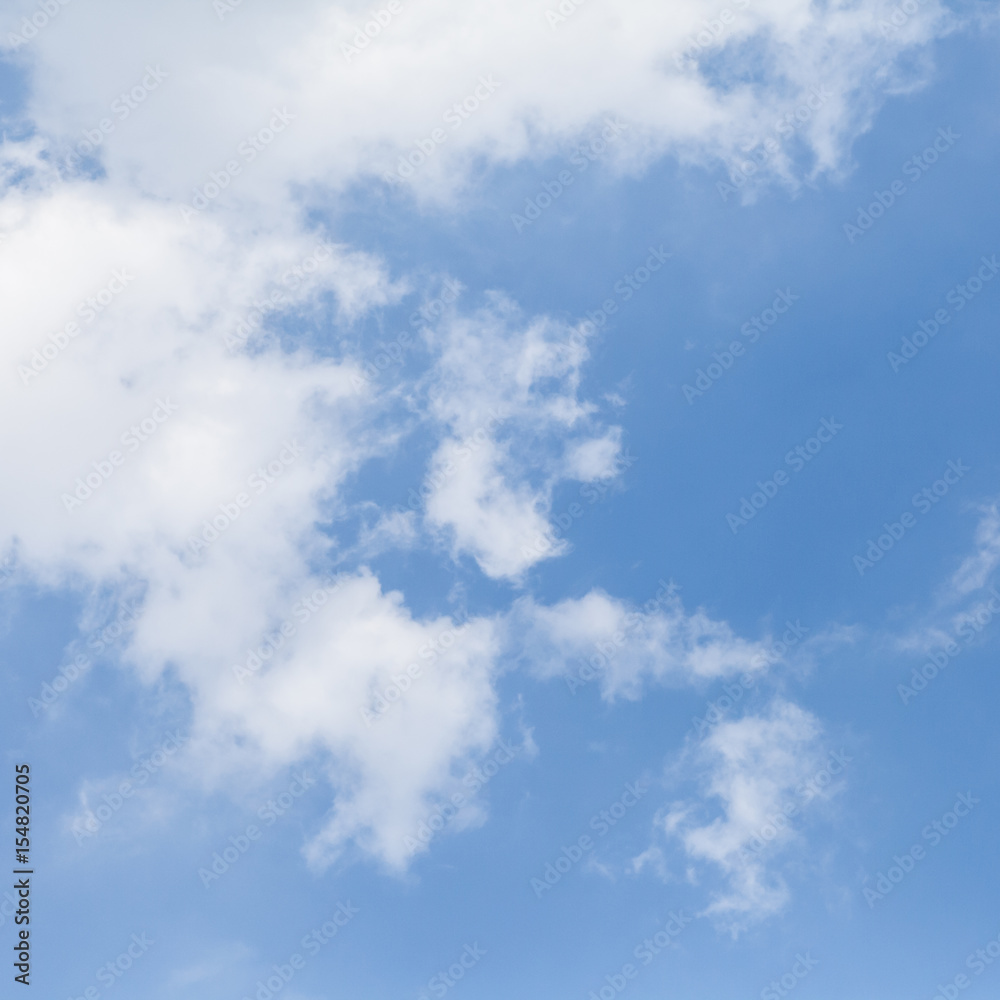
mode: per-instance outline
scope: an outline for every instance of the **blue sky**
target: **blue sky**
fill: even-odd
[[[0,210],[4,326],[0,616],[6,761],[32,769],[32,987],[48,998],[492,997],[949,997],[996,992],[996,923],[995,624],[1000,612],[1000,469],[995,454],[999,243],[993,202],[997,20],[986,4],[941,8],[926,0],[893,32],[877,28],[892,7],[753,3],[695,58],[674,59],[722,6],[581,8],[551,24],[543,4],[388,6],[369,46],[343,57],[368,8],[297,1],[285,13],[184,2],[171,19],[106,1],[62,8],[22,45],[10,40],[36,6],[12,4],[0,23],[4,190]],[[829,95],[737,192],[726,190],[749,144],[818,90]],[[64,158],[130,88],[161,64],[166,74],[76,167]],[[403,184],[381,176],[441,126],[446,137]],[[79,307],[122,269],[135,277],[90,324]],[[442,114],[494,73],[499,86],[454,128]],[[279,297],[242,348],[224,338],[270,294]],[[177,406],[134,449],[122,440],[164,398]],[[251,678],[233,670],[285,624],[285,638]],[[940,329],[902,366],[889,356],[934,316]],[[858,212],[895,189],[891,205],[858,236]],[[228,178],[201,212],[180,213],[223,170]],[[190,544],[216,516],[218,538],[196,553]],[[525,202],[559,193],[525,226]],[[49,338],[75,318],[82,330],[64,345]],[[238,150],[255,133],[259,157]]]

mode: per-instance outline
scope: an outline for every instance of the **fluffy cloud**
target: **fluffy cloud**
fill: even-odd
[[[724,877],[725,886],[705,910],[736,931],[783,908],[790,895],[782,876],[767,869],[772,855],[795,839],[802,806],[823,793],[820,786],[812,786],[809,781],[829,766],[820,750],[821,726],[812,714],[791,703],[778,699],[771,704],[767,713],[719,723],[691,752],[691,761],[702,778],[699,799],[719,802],[720,814],[706,823],[702,818],[704,804],[677,802],[659,818],[660,831],[668,840],[679,841],[687,858],[696,865],[708,863]],[[841,772],[845,764],[836,762],[830,769]],[[822,787],[829,787],[829,773]]]
[[[355,323],[403,297],[416,279],[393,279],[376,257],[332,240],[309,220],[415,151],[425,156],[408,183],[420,195],[444,200],[468,181],[473,163],[501,167],[566,151],[606,115],[621,115],[629,126],[607,163],[633,171],[668,151],[688,161],[730,160],[776,136],[768,167],[789,175],[798,150],[808,152],[813,170],[835,169],[885,92],[902,84],[896,68],[932,38],[942,15],[934,0],[893,31],[879,28],[876,1],[755,0],[703,44],[699,32],[716,11],[696,2],[581,7],[561,21],[534,3],[399,2],[368,44],[351,53],[370,8],[299,0],[275,6],[185,0],[148,10],[119,0],[66,4],[34,33],[22,29],[33,2],[5,14],[0,39],[26,76],[26,96],[0,153],[0,287],[7,321],[0,349],[0,440],[12,489],[0,495],[0,549],[15,552],[26,577],[86,594],[140,592],[144,607],[124,656],[145,681],[174,677],[192,697],[191,748],[206,782],[265,776],[310,756],[320,762],[337,797],[308,855],[324,865],[353,839],[395,868],[407,860],[406,835],[499,731],[492,679],[501,649],[520,628],[544,673],[626,636],[602,678],[606,697],[636,697],[647,681],[712,678],[747,669],[757,647],[706,616],[667,601],[633,630],[633,609],[601,592],[546,608],[522,603],[510,624],[500,614],[457,625],[448,614],[413,615],[400,593],[385,590],[357,556],[419,543],[425,528],[457,558],[471,557],[487,577],[521,583],[527,568],[562,551],[547,517],[556,485],[613,476],[623,437],[579,392],[588,343],[582,331],[543,317],[525,317],[499,293],[475,313],[450,312],[425,329],[428,366],[397,394],[376,391],[360,363]],[[366,463],[399,450],[412,425],[390,419],[400,398],[413,406],[413,425],[430,429],[429,494],[420,518],[376,510],[375,526],[349,538],[340,515],[374,506],[351,492]],[[234,675],[325,581],[335,566],[342,582],[249,679]],[[397,703],[369,718],[411,664],[425,665]],[[310,347],[288,333],[293,327],[311,330]]]
[[[335,793],[334,807],[307,852],[316,865],[327,864],[352,839],[395,868],[413,854],[406,841],[428,809],[452,788],[457,771],[488,749],[498,729],[492,680],[499,642],[489,619],[471,620],[457,630],[449,617],[413,618],[399,592],[386,593],[363,566],[348,572],[329,596],[317,572],[345,559],[353,541],[324,529],[347,504],[351,478],[367,462],[399,445],[399,431],[382,420],[387,402],[362,376],[358,363],[279,343],[264,327],[287,316],[309,315],[329,331],[323,341],[340,354],[351,317],[401,294],[376,261],[305,233],[228,231],[201,216],[186,224],[165,207],[143,199],[115,208],[89,183],[60,184],[39,169],[33,185],[10,191],[0,207],[8,237],[0,247],[0,284],[12,322],[0,358],[6,384],[0,407],[9,474],[20,486],[0,499],[0,532],[24,573],[51,587],[72,587],[84,594],[140,593],[143,608],[123,657],[149,683],[168,677],[183,684],[192,704],[190,755],[209,788],[241,777],[254,781],[308,758],[318,761]],[[561,346],[549,321],[525,322],[520,336],[510,303],[500,303],[427,338],[436,358],[417,391],[427,396],[427,419],[442,442],[435,453],[470,436],[485,454],[500,446],[475,436],[480,403],[502,409],[510,422],[503,457],[487,473],[497,497],[531,496],[526,510],[534,516],[536,473],[545,491],[555,480],[566,435],[571,447],[586,439],[592,411],[575,396],[585,349]],[[360,542],[361,549],[416,544],[412,519],[387,514]],[[253,676],[237,677],[262,659],[283,622],[297,629]],[[536,434],[551,438],[553,463],[526,461]],[[325,607],[299,626],[295,612],[316,593]],[[467,515],[460,492],[450,497],[456,525]],[[541,393],[543,381],[560,382],[562,392]],[[472,509],[483,494],[473,485]],[[329,292],[338,305],[321,308]],[[511,531],[525,531],[513,515]]]
[[[655,683],[678,685],[705,682],[738,674],[757,674],[776,658],[767,655],[768,643],[748,641],[734,634],[727,623],[710,618],[702,609],[687,614],[673,586],[662,582],[659,591],[640,608],[595,589],[578,599],[567,599],[550,606],[540,606],[528,597],[519,603],[514,620],[522,624],[515,641],[524,648],[525,655],[542,677],[565,676],[572,688],[599,678],[604,699],[639,698],[647,685]]]
[[[294,606],[321,589],[314,567],[330,564],[336,543],[319,529],[343,501],[343,484],[360,465],[390,445],[393,434],[373,429],[380,402],[355,376],[358,368],[252,334],[250,350],[228,349],[225,342],[260,297],[277,288],[282,311],[301,309],[348,281],[347,302],[385,302],[396,293],[374,260],[329,247],[305,284],[281,279],[316,251],[316,236],[278,234],[246,240],[201,221],[190,229],[162,207],[141,202],[116,211],[84,185],[59,185],[50,190],[9,193],[2,207],[9,237],[0,248],[0,283],[13,322],[2,346],[4,450],[17,488],[0,499],[0,530],[24,572],[49,585],[113,591],[139,587],[144,605],[125,656],[148,682],[170,673],[188,689],[193,705],[191,754],[208,763],[206,779],[217,782],[233,773],[268,773],[319,753],[338,794],[335,809],[312,854],[321,862],[355,835],[390,865],[403,859],[402,837],[433,794],[448,785],[451,767],[474,751],[486,749],[494,735],[491,626],[470,622],[453,649],[432,649],[448,619],[413,620],[398,593],[386,595],[364,569],[349,577],[261,674],[241,685],[233,673],[283,620],[295,624]],[[399,708],[371,725],[362,712],[411,662],[427,668]]]
[[[535,562],[560,554],[567,546],[554,537],[547,516],[554,487],[565,477],[582,481],[613,475],[619,450],[620,428],[605,428],[595,416],[595,406],[579,399],[580,374],[588,356],[586,335],[580,330],[542,317],[528,320],[503,296],[493,295],[488,306],[469,317],[449,317],[427,337],[438,359],[429,388],[429,413],[441,426],[441,441],[432,458],[425,487],[427,524],[448,532],[454,553],[470,553],[487,576],[517,580]]]
[[[198,696],[199,712],[193,750],[202,759],[219,759],[219,771],[263,767],[271,771],[311,757],[318,758],[335,793],[335,803],[324,825],[306,849],[310,859],[321,867],[335,858],[347,842],[355,841],[392,867],[401,867],[414,851],[407,843],[430,806],[453,790],[460,765],[487,751],[497,735],[493,677],[497,643],[491,622],[478,618],[457,624],[447,617],[415,621],[398,592],[385,594],[369,571],[342,578],[324,603],[268,661],[241,684],[230,670],[211,671],[202,646],[185,635],[184,663],[203,662],[187,679]],[[143,651],[160,656],[177,650],[161,630],[158,647]]]
[[[293,0],[279,9],[242,4],[222,14],[203,0],[182,0],[161,11],[138,9],[122,0],[102,0],[100,4],[68,5],[32,39],[11,53],[33,73],[28,112],[41,131],[74,148],[106,120],[111,127],[98,148],[111,180],[186,203],[231,161],[243,168],[221,200],[235,204],[281,200],[290,184],[334,186],[395,171],[404,156],[417,163],[410,182],[423,193],[443,197],[477,158],[503,165],[560,151],[606,115],[620,115],[629,123],[628,138],[614,154],[623,169],[637,169],[667,151],[701,163],[719,157],[736,162],[757,146],[769,170],[789,174],[800,150],[808,152],[813,171],[839,169],[852,138],[869,125],[882,96],[921,79],[923,46],[946,27],[944,7],[929,0],[895,26],[880,0],[815,4],[805,0],[763,0],[725,5],[686,0],[664,5],[644,0],[626,5],[561,4],[573,12],[556,21],[539,3],[434,0],[383,7],[382,25],[372,20],[370,5]],[[12,11],[0,33],[8,42],[21,19]],[[147,63],[164,78],[152,88]],[[294,118],[274,121],[275,109]]]

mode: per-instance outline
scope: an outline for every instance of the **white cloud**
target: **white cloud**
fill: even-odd
[[[566,22],[550,26],[538,4],[430,1],[410,5],[350,62],[341,49],[368,17],[368,7],[293,0],[280,6],[241,4],[221,21],[206,0],[181,0],[161,7],[96,0],[71,3],[10,57],[27,71],[29,139],[2,144],[0,275],[5,324],[0,350],[0,440],[12,489],[0,494],[0,552],[15,548],[23,571],[44,585],[102,592],[139,588],[145,603],[125,655],[143,679],[176,678],[192,696],[192,749],[206,784],[254,780],[311,756],[322,762],[337,798],[308,855],[326,864],[353,839],[395,868],[408,859],[403,837],[499,730],[492,678],[503,635],[493,619],[472,620],[389,712],[369,726],[360,710],[454,625],[445,615],[418,619],[364,567],[352,565],[322,613],[312,614],[260,674],[239,684],[232,663],[320,585],[320,572],[357,547],[330,527],[349,502],[347,487],[365,463],[400,446],[402,432],[385,420],[387,401],[357,377],[348,325],[399,299],[409,287],[369,254],[330,244],[305,221],[356,182],[382,176],[487,75],[500,83],[415,175],[416,191],[439,199],[463,187],[470,164],[505,165],[566,150],[605,115],[623,115],[631,126],[606,162],[636,170],[666,151],[698,163],[731,156],[822,85],[832,93],[794,134],[811,150],[815,170],[840,167],[852,136],[868,125],[879,95],[899,85],[896,66],[934,36],[941,8],[932,0],[901,30],[883,39],[874,1],[755,0],[725,38],[727,77],[680,55],[711,9],[693,1],[583,7]],[[472,315],[450,314],[426,334],[432,367],[408,392],[434,436],[425,523],[459,556],[471,555],[487,576],[519,582],[530,566],[563,550],[551,537],[548,510],[559,482],[599,478],[614,470],[622,436],[579,391],[588,346],[579,331],[550,319],[525,317],[499,293]],[[747,669],[757,648],[706,615],[669,604],[649,616],[602,678],[606,697],[636,697],[647,681],[712,678]],[[533,610],[531,639],[548,670],[628,627],[628,606],[597,591],[581,600]],[[234,334],[284,316],[308,320],[337,359],[253,331],[246,349],[231,347]],[[60,175],[51,160],[98,139],[102,176]],[[382,519],[361,546],[414,545],[413,518]],[[5,13],[0,38],[7,41],[34,3]],[[770,162],[787,172],[790,144]]]
[[[662,683],[674,685],[696,684],[744,673],[757,674],[773,659],[763,656],[768,643],[748,641],[734,634],[728,623],[710,618],[703,610],[686,613],[681,600],[662,580],[658,592],[640,608],[595,589],[580,598],[563,600],[551,606],[540,606],[529,598],[522,599],[517,610],[516,643],[523,644],[528,658],[542,676],[565,676],[582,683],[599,678],[604,699],[621,698],[637,699],[648,684]]]
[[[429,382],[429,414],[442,426],[441,441],[432,458],[425,486],[427,523],[450,537],[454,554],[469,553],[489,577],[517,580],[536,562],[564,553],[567,545],[554,537],[548,516],[554,488],[564,479],[589,480],[613,468],[620,448],[620,428],[606,428],[596,416],[596,407],[578,398],[582,369],[588,358],[587,339],[582,330],[542,317],[529,320],[505,297],[493,294],[487,306],[468,317],[446,316],[435,331],[427,330],[427,338],[438,359]]]
[[[416,515],[414,511],[399,510],[386,513],[380,513],[375,523],[362,529],[359,536],[359,549],[364,558],[369,559],[388,551],[403,551],[415,547],[418,541],[418,535],[416,525]]]
[[[104,118],[113,128],[99,146],[112,180],[183,201],[235,158],[244,168],[224,196],[231,204],[282,199],[289,184],[342,186],[357,177],[380,177],[408,154],[431,150],[412,181],[421,191],[443,197],[476,158],[504,164],[561,150],[606,115],[622,115],[630,125],[629,138],[613,153],[623,168],[635,169],[668,151],[687,159],[739,158],[742,147],[772,136],[783,148],[769,156],[769,166],[787,172],[798,142],[811,151],[814,170],[838,170],[852,138],[868,126],[883,95],[908,85],[927,43],[947,27],[943,6],[928,0],[900,27],[885,28],[882,1],[753,0],[712,40],[698,35],[719,12],[719,4],[682,0],[666,5],[646,0],[612,8],[587,3],[561,24],[548,24],[545,7],[525,0],[498,5],[484,0],[407,2],[363,51],[348,59],[343,50],[370,16],[366,5],[293,0],[277,8],[244,4],[221,21],[204,0],[180,0],[164,10],[136,8],[121,0],[71,5],[14,55],[34,70],[29,112],[43,133],[75,145]],[[269,124],[275,108],[286,108],[295,119],[248,164],[239,153],[240,144]],[[821,88],[829,95],[805,122],[779,133],[776,124]],[[113,102],[148,77],[147,62],[168,75],[133,108]],[[466,101],[475,111],[446,115]],[[495,81],[494,93],[485,96],[484,78]],[[6,28],[20,19],[11,11]]]
[[[752,715],[718,724],[690,753],[689,761],[701,777],[698,801],[674,803],[658,820],[662,836],[679,842],[691,863],[712,865],[724,878],[724,888],[716,894],[704,913],[715,916],[735,933],[752,923],[779,911],[789,899],[789,891],[780,874],[768,870],[772,855],[795,839],[803,804],[821,793],[806,785],[826,764],[818,746],[822,729],[814,715],[789,702],[777,698],[765,715]],[[720,813],[707,822],[702,821],[706,800],[719,802]]]
[[[581,441],[567,449],[565,472],[567,478],[585,482],[593,482],[600,479],[613,477],[617,472],[617,461],[621,448],[621,437],[620,428],[612,427],[603,436]]]
[[[384,594],[372,574],[364,572],[344,580],[328,601],[258,675],[239,685],[228,668],[213,677],[203,645],[188,630],[182,638],[183,650],[172,637],[178,623],[165,618],[155,635],[144,637],[146,654],[183,656],[182,662],[198,664],[184,679],[197,691],[200,711],[193,749],[202,759],[220,759],[219,771],[260,767],[273,770],[317,755],[336,794],[333,810],[309,847],[309,857],[321,866],[334,858],[347,842],[354,840],[393,867],[402,866],[412,852],[404,842],[434,799],[450,789],[461,761],[487,750],[496,736],[495,695],[491,684],[496,645],[491,623],[478,618],[457,629],[449,618],[414,621],[398,592]],[[247,741],[238,751],[233,749],[236,736]],[[379,712],[380,698],[390,707]]]
[[[413,620],[398,594],[383,595],[375,578],[363,571],[347,582],[282,652],[281,667],[239,685],[230,668],[318,584],[310,566],[328,562],[336,543],[319,530],[354,469],[388,445],[371,423],[381,404],[351,378],[358,369],[301,351],[287,354],[265,340],[252,352],[229,352],[223,340],[240,313],[223,310],[218,288],[232,304],[250,303],[290,266],[314,250],[315,236],[230,236],[205,223],[188,230],[168,211],[145,202],[117,211],[82,184],[29,194],[9,193],[3,208],[15,223],[1,250],[0,284],[11,320],[0,360],[7,386],[0,401],[8,473],[20,486],[0,498],[0,529],[5,543],[15,538],[21,567],[50,586],[144,589],[144,608],[125,655],[147,682],[171,672],[191,693],[193,747],[209,784],[235,773],[265,775],[313,754],[326,761],[337,804],[313,854],[321,862],[354,836],[393,866],[406,856],[399,833],[449,781],[451,766],[488,746],[495,732],[490,625],[470,624],[452,650],[442,651],[397,710],[368,727],[360,714],[369,697],[386,686],[447,628],[447,619]],[[117,268],[129,280],[91,324],[78,314],[77,303],[99,290]],[[383,301],[395,293],[373,260],[358,285],[368,301]],[[340,274],[333,263],[313,276],[310,292],[337,290]],[[48,343],[46,366],[22,381],[17,371]],[[79,333],[50,340],[75,316]],[[287,290],[288,309],[303,298]]]
[[[281,280],[319,245],[314,233],[228,231],[201,217],[186,225],[166,208],[145,199],[114,207],[92,183],[55,184],[41,175],[35,189],[9,191],[1,207],[10,236],[0,247],[0,286],[11,322],[0,356],[7,388],[0,399],[1,441],[16,490],[0,497],[0,531],[5,549],[15,542],[21,569],[48,586],[109,593],[140,590],[144,607],[124,654],[144,681],[179,680],[190,697],[192,744],[186,752],[206,787],[263,779],[306,758],[317,758],[336,794],[333,810],[308,851],[315,864],[326,864],[351,840],[397,868],[412,854],[403,839],[455,780],[456,770],[487,749],[498,731],[492,677],[499,644],[489,620],[473,620],[448,649],[433,653],[433,643],[452,626],[446,617],[415,621],[398,593],[384,594],[373,575],[360,569],[287,641],[271,667],[241,685],[232,672],[296,604],[319,586],[316,570],[351,550],[352,540],[323,529],[347,501],[345,487],[363,463],[398,446],[398,432],[380,420],[385,403],[362,379],[351,360],[334,361],[304,349],[289,351],[258,330],[245,351],[225,343],[267,293],[281,291],[280,311],[311,311],[336,337],[351,312],[398,298],[399,291],[374,259],[333,247],[307,283]],[[586,351],[555,340],[569,331],[543,320],[521,323],[505,303],[463,320],[436,347],[437,363],[427,377],[430,422],[448,442],[471,434],[488,463],[466,463],[478,481],[454,477],[459,486],[453,519],[432,500],[440,524],[464,525],[461,488],[470,490],[494,537],[478,550],[487,571],[507,572],[499,524],[521,533],[557,474],[530,455],[537,435],[547,436],[557,467],[564,441],[582,441],[596,422],[575,395]],[[414,543],[413,518],[386,515],[358,543],[369,551]],[[362,710],[394,685],[411,662],[426,668],[397,706],[369,725]],[[504,449],[474,434],[485,403],[506,413]],[[360,306],[317,313],[322,292]],[[529,497],[522,511],[505,509],[511,498]],[[482,538],[474,523],[458,544]]]

